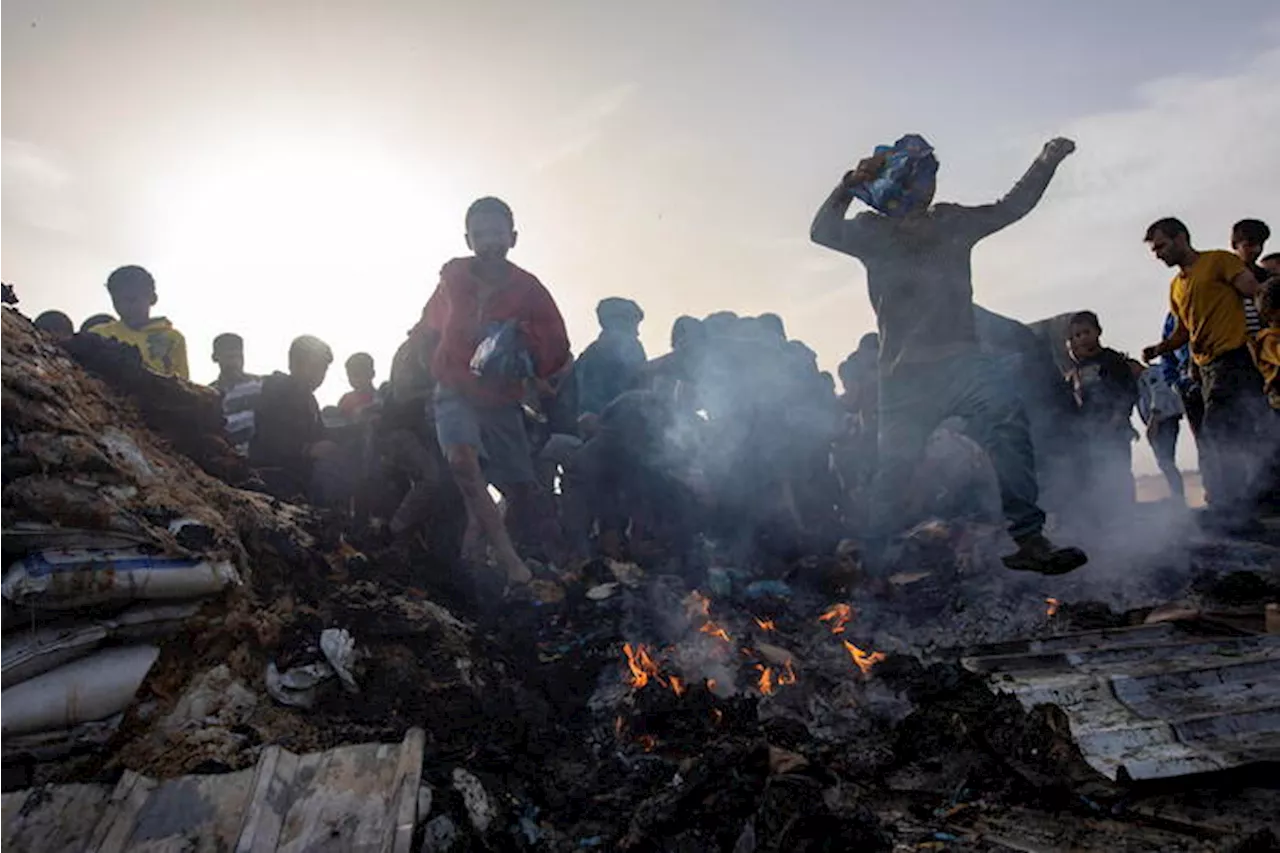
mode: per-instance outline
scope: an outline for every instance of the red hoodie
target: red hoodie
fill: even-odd
[[[470,371],[471,358],[488,324],[516,319],[526,341],[537,377],[546,378],[558,371],[568,361],[570,350],[563,319],[551,295],[535,276],[512,264],[508,264],[510,276],[506,284],[492,293],[486,306],[479,305],[480,283],[472,273],[473,257],[453,259],[442,268],[440,281],[424,309],[418,329],[435,331],[440,337],[432,359],[432,372],[437,381],[446,387],[459,391],[480,402],[503,403],[521,400],[523,390],[521,381],[487,379],[483,382]]]

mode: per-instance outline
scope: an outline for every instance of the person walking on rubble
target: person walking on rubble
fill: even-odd
[[[880,332],[878,459],[872,529],[878,538],[893,533],[907,495],[906,487],[932,431],[950,415],[964,418],[969,433],[989,453],[999,478],[1004,512],[1019,550],[1003,560],[1010,569],[1062,575],[1087,563],[1087,556],[1077,548],[1055,546],[1042,534],[1045,516],[1039,505],[1033,448],[1026,413],[1008,388],[1005,365],[980,351],[975,326],[970,256],[977,241],[1021,219],[1036,206],[1061,162],[1074,151],[1074,143],[1064,138],[1050,141],[1015,187],[997,203],[974,207],[932,203],[937,159],[922,138],[908,135],[893,149],[866,159],[844,177],[817,211],[810,235],[815,243],[861,260],[867,269],[868,288]],[[903,164],[903,155],[924,168],[913,171],[920,179],[890,186],[894,197],[872,195],[892,169]],[[885,213],[866,211],[849,220],[844,215],[856,197],[874,200]]]
[[[466,241],[474,256],[451,260],[442,268],[439,284],[425,307],[417,332],[425,337],[437,386],[434,407],[438,440],[465,501],[469,517],[467,541],[473,550],[483,532],[509,585],[521,585],[533,578],[516,551],[509,533],[485,485],[492,484],[506,497],[511,518],[540,516],[545,496],[539,490],[521,405],[527,380],[546,393],[549,380],[571,357],[563,319],[551,295],[536,277],[506,260],[517,239],[511,207],[495,197],[476,200],[465,214]],[[519,351],[504,353],[505,361],[524,364],[530,376],[503,369],[490,376],[480,362],[483,348],[514,329]],[[554,523],[549,510],[545,523]]]
[[[1175,318],[1174,328],[1164,340],[1145,349],[1142,356],[1147,363],[1189,344],[1191,357],[1199,374],[1204,407],[1202,433],[1213,460],[1213,477],[1207,492],[1209,506],[1205,522],[1229,532],[1245,532],[1257,526],[1250,504],[1260,461],[1260,433],[1264,428],[1265,405],[1262,379],[1248,347],[1250,340],[1243,298],[1256,296],[1259,282],[1243,260],[1227,250],[1199,251],[1192,248],[1188,228],[1178,219],[1166,218],[1151,224],[1144,237],[1157,259],[1177,271],[1169,285],[1171,311]]]

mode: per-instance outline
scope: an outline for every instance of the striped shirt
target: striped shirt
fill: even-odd
[[[246,373],[235,385],[226,388],[218,379],[209,386],[222,393],[222,404],[228,437],[229,441],[241,455],[248,455],[248,444],[254,435],[254,412],[262,387],[262,377]]]

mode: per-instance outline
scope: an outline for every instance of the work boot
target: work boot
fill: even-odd
[[[1017,552],[1002,559],[1006,567],[1012,570],[1034,572],[1047,575],[1059,575],[1068,573],[1086,564],[1089,558],[1081,549],[1073,547],[1059,547],[1050,542],[1042,533],[1036,533],[1016,539],[1019,548]]]

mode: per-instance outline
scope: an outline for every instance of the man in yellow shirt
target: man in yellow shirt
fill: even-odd
[[[1188,228],[1176,218],[1158,220],[1148,228],[1145,239],[1158,259],[1178,270],[1170,284],[1170,306],[1176,322],[1169,338],[1144,350],[1144,360],[1148,361],[1173,352],[1189,342],[1192,359],[1199,373],[1204,404],[1203,432],[1215,463],[1206,473],[1211,523],[1228,530],[1256,525],[1252,515],[1253,488],[1261,459],[1259,441],[1266,426],[1262,379],[1250,355],[1243,298],[1255,296],[1259,284],[1241,259],[1227,251],[1197,251],[1191,246]]]
[[[120,319],[92,327],[91,332],[132,346],[139,351],[143,362],[149,369],[161,374],[189,378],[187,354],[184,338],[165,317],[151,318],[150,311],[157,301],[155,282],[151,274],[141,266],[124,266],[116,270],[108,277],[107,286],[116,312]]]

